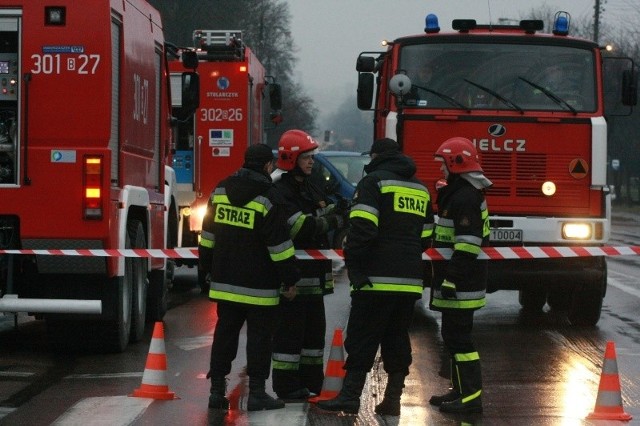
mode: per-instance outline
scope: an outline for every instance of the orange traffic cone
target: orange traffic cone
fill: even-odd
[[[341,390],[346,372],[343,368],[345,359],[343,345],[343,340],[342,329],[338,328],[335,329],[333,339],[322,388],[320,395],[309,398],[308,401],[314,403],[323,400],[327,400],[335,398]]]
[[[170,392],[168,387],[166,374],[167,364],[165,349],[163,323],[161,322],[156,322],[154,328],[141,386],[129,396],[165,400],[176,399],[174,392]]]
[[[627,421],[632,419],[632,416],[624,412],[622,405],[621,391],[614,343],[611,340],[607,343],[597,398],[594,411],[587,416],[587,419],[600,420],[614,420]]]

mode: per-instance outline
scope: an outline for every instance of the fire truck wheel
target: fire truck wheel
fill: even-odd
[[[539,288],[525,288],[520,290],[519,291],[519,302],[525,312],[529,313],[534,313],[541,312],[546,302],[546,290]]]
[[[601,268],[602,274],[598,274],[598,278],[576,285],[573,291],[568,313],[568,318],[571,324],[575,326],[595,326],[600,318],[602,305],[607,283],[607,268],[606,263],[603,258]]]
[[[131,272],[130,276],[132,294],[131,317],[131,325],[130,342],[136,342],[143,338],[145,328],[147,295],[148,283],[147,275],[148,269],[148,258],[131,258]],[[131,220],[128,225],[127,230],[131,247],[137,249],[142,249],[146,248],[146,240],[143,227],[141,222],[137,220]]]
[[[550,289],[547,298],[547,302],[551,309],[557,311],[567,311],[570,305],[571,301],[571,291],[563,286],[558,288]]]

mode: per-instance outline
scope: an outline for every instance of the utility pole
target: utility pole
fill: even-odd
[[[594,11],[594,32],[593,41],[597,43],[599,42],[599,28],[600,16],[603,11],[604,13],[604,5],[607,0],[595,0]]]

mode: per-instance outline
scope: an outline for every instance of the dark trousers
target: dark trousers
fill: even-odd
[[[247,327],[247,342],[246,346],[247,368],[247,373],[250,378],[262,379],[266,380],[269,377],[273,334],[277,312],[277,306],[262,306],[234,303],[217,303],[217,321],[212,344],[209,377],[216,377],[226,376],[231,372],[232,362],[235,358],[238,350],[239,338],[239,333],[246,321]]]
[[[289,363],[280,363],[280,367],[274,365],[273,372],[273,390],[279,395],[287,394],[305,387],[318,395],[321,391],[324,378],[323,356],[325,343],[326,325],[325,309],[323,296],[318,295],[310,296],[297,296],[291,301],[281,298],[279,308],[278,324],[274,339],[274,359],[283,355],[291,355]],[[294,358],[299,356],[299,361],[295,363]]]
[[[472,337],[473,320],[474,310],[461,310],[444,310],[442,314],[441,335],[446,348],[449,352],[451,356],[458,353],[468,353],[475,352],[475,346]]]
[[[408,331],[412,320],[416,297],[412,296],[360,291],[352,292],[351,308],[345,342],[345,349],[348,355],[344,368],[348,370],[367,372],[372,369],[379,346],[385,370],[388,374],[400,373],[407,375],[412,361],[410,340]]]

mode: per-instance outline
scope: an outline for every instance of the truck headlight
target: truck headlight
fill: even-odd
[[[564,239],[579,240],[584,240],[591,239],[592,235],[592,228],[591,224],[587,223],[564,223],[562,226],[562,234]]]

